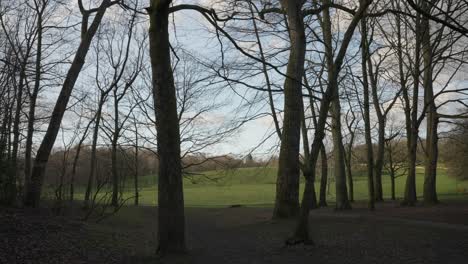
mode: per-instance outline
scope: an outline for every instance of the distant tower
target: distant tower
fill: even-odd
[[[244,161],[244,165],[249,166],[251,166],[254,162],[253,156],[249,153],[245,158]]]

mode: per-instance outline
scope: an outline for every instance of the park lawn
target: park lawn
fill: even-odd
[[[275,190],[276,168],[243,168],[241,169],[222,171],[211,171],[198,175],[189,176],[184,179],[184,191],[185,205],[189,207],[224,207],[234,205],[261,206],[269,206],[273,205],[275,197]],[[441,200],[456,199],[468,199],[468,181],[458,181],[452,178],[448,177],[444,168],[440,168],[438,172],[437,185],[437,191]],[[154,183],[156,181],[154,176],[143,176],[141,180],[145,183],[149,183],[140,189],[140,203],[144,205],[157,205],[157,189]],[[355,200],[367,200],[367,181],[364,175],[354,175],[354,190]],[[420,198],[422,196],[424,175],[423,174],[423,168],[417,168],[417,193]],[[402,197],[405,183],[406,177],[400,177],[396,179],[396,193],[397,199]],[[383,183],[384,199],[390,199],[390,180],[388,176],[384,174]],[[332,203],[335,198],[334,180],[332,180],[328,189],[327,199]],[[129,203],[133,203],[133,189],[129,188],[124,195],[128,200]],[[318,194],[319,181],[314,184]],[[132,186],[130,181],[125,186]],[[301,183],[301,194],[303,185]]]
[[[276,168],[262,167],[244,168],[230,170],[210,171],[198,174],[190,175],[184,178],[184,193],[185,205],[189,207],[225,207],[235,205],[258,206],[270,206],[274,205],[275,194]],[[440,200],[463,199],[468,199],[468,181],[459,181],[447,176],[445,168],[441,167],[438,171],[437,186],[438,195]],[[157,193],[156,178],[153,174],[139,177],[140,187],[140,205],[157,205]],[[356,201],[368,199],[367,192],[367,178],[363,175],[354,175],[354,197]],[[424,176],[424,168],[418,167],[416,180],[418,197],[422,197]],[[132,204],[134,194],[132,178],[126,180],[125,186],[129,186],[124,193],[124,199],[127,199],[128,204]],[[396,195],[397,199],[403,196],[406,177],[398,177],[396,181]],[[383,185],[384,199],[390,199],[390,180],[388,175],[383,175]],[[335,189],[333,178],[328,187],[327,200],[333,204],[335,197]],[[84,199],[84,189],[80,187],[76,193],[76,199]],[[317,195],[319,190],[318,180],[315,184]],[[301,195],[303,185],[301,176]]]

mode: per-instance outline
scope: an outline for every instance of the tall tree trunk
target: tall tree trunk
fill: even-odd
[[[10,100],[12,91],[8,88],[7,97],[7,102],[5,102],[5,108],[2,125],[0,141],[0,202],[6,202],[7,198],[6,188],[6,184],[7,178],[10,159],[10,139],[12,116],[12,112],[14,104],[14,100]]]
[[[387,150],[388,164],[389,174],[391,182],[391,200],[395,200],[396,199],[395,192],[395,182],[396,174],[393,160],[393,156],[391,144],[390,142],[386,142]]]
[[[374,185],[374,171],[373,148],[372,139],[371,135],[370,114],[369,89],[368,77],[366,64],[369,55],[368,53],[369,49],[368,45],[366,20],[363,18],[361,21],[361,30],[362,60],[363,86],[364,101],[363,104],[364,113],[365,131],[365,136],[367,159],[367,166],[368,188],[368,207],[371,211],[375,209],[374,200],[375,202]]]
[[[345,154],[349,157],[346,160],[346,171],[348,183],[349,193],[349,200],[350,202],[354,202],[354,184],[352,172],[352,166],[350,158],[351,155],[347,153]]]
[[[111,205],[118,208],[119,186],[119,178],[117,164],[117,150],[118,140],[120,132],[119,123],[119,101],[117,98],[117,87],[114,91],[114,130],[112,135],[111,150],[111,160],[112,182],[112,196]]]
[[[156,120],[159,165],[158,178],[158,250],[160,254],[177,253],[186,251],[185,230],[184,202],[180,150],[180,135],[177,110],[177,101],[173,75],[170,58],[170,47],[168,27],[169,7],[172,1],[170,0],[152,0],[150,8],[148,10],[150,17],[149,40],[150,38],[150,53],[152,70],[153,86],[153,95]]]
[[[322,207],[327,207],[327,203],[326,198],[327,194],[326,190],[327,186],[328,174],[328,163],[326,151],[323,141],[320,147],[321,170],[321,172],[320,191],[319,206]]]
[[[90,168],[84,200],[84,208],[88,208],[94,181],[96,171],[97,161],[97,143],[99,132],[101,117],[102,113],[102,109],[105,99],[105,95],[101,94],[98,104],[98,108],[95,115],[95,125],[93,129],[93,133],[92,140],[90,158]]]
[[[374,191],[375,201],[379,202],[383,200],[382,177],[385,149],[385,136],[386,116],[383,112],[380,105],[378,92],[377,88],[378,82],[377,76],[378,72],[374,73],[372,61],[369,54],[367,60],[369,74],[370,86],[372,91],[372,95],[373,103],[378,123],[378,132],[377,151],[375,159],[374,168]],[[368,55],[370,51],[369,45],[366,45]]]
[[[134,190],[135,194],[134,205],[138,206],[139,204],[139,192],[138,188],[139,166],[139,147],[138,142],[139,144],[138,137],[138,128],[136,122],[135,123],[135,151],[134,160],[135,164],[134,173]]]
[[[352,154],[354,142],[355,135],[355,131],[353,131],[351,126],[347,125],[350,133],[350,140],[348,146],[347,144],[347,149],[345,152],[345,162],[347,178],[348,182],[349,194],[349,200],[350,202],[354,202],[354,186],[352,170]]]
[[[423,198],[425,204],[434,204],[438,203],[436,188],[436,182],[438,151],[438,137],[437,133],[438,123],[437,111],[434,99],[433,83],[432,79],[433,75],[432,69],[433,59],[429,19],[425,17],[422,20],[422,27],[424,31],[422,39],[422,44],[424,68],[424,77],[423,84],[425,92],[424,96],[425,98],[425,104],[427,108],[427,116],[426,120],[427,124],[426,133],[426,144],[425,167]],[[428,12],[430,12],[430,8],[426,2],[422,7]]]
[[[298,214],[299,206],[299,180],[300,166],[299,159],[301,126],[302,96],[302,79],[304,71],[305,52],[306,42],[302,13],[303,1],[282,0],[281,5],[286,11],[291,45],[287,70],[287,75],[284,85],[284,113],[283,126],[279,158],[279,164],[276,187],[276,194],[275,205],[273,215],[274,218],[285,218],[294,216]]]
[[[338,74],[341,68],[346,52],[355,29],[364,12],[372,1],[368,0],[362,2],[344,35],[342,44],[334,62],[333,60],[333,54],[331,30],[331,22],[328,8],[324,9],[323,14],[323,22],[322,24],[326,51],[328,75],[330,76],[328,86],[322,99],[314,138],[311,148],[311,153],[310,157],[311,163],[311,172],[315,175],[316,163],[318,158],[325,134],[325,125],[333,98],[338,96]],[[286,242],[290,243],[310,242],[309,233],[309,216],[310,200],[303,197],[300,212],[294,232],[293,237]],[[345,192],[345,199],[348,201],[346,207],[351,208]],[[329,4],[331,1],[325,0],[323,4]],[[344,187],[346,190],[346,177],[344,180]],[[344,152],[342,147],[341,152]]]
[[[35,114],[37,97],[40,89],[41,73],[42,47],[42,34],[43,30],[42,23],[42,13],[45,7],[43,7],[42,11],[38,12],[37,25],[37,46],[35,68],[35,78],[34,87],[32,92],[30,96],[29,109],[26,140],[25,151],[25,186],[29,186],[30,177],[31,173],[32,153],[33,136],[34,132]]]
[[[384,156],[385,132],[385,123],[386,123],[384,119],[378,119],[378,135],[377,150],[374,167],[374,172],[375,180],[374,185],[375,197],[375,201],[380,202],[384,200],[383,197],[382,179],[383,169]]]
[[[23,101],[23,94],[25,78],[25,74],[27,61],[24,61],[21,66],[20,71],[19,83],[17,87],[16,98],[16,107],[14,116],[13,121],[13,137],[11,159],[10,157],[9,163],[8,178],[6,182],[6,204],[11,206],[16,202],[17,194],[17,188],[16,184],[18,172],[18,155],[20,140],[20,129],[21,113]]]
[[[391,200],[396,200],[395,191],[395,173],[393,169],[393,167],[390,172],[391,186]]]
[[[70,201],[74,201],[74,195],[75,179],[79,157],[81,152],[82,146],[87,136],[89,128],[95,119],[97,115],[97,113],[91,121],[90,121],[86,127],[82,137],[81,138],[76,148],[76,152],[74,157],[70,179]]]
[[[418,119],[419,88],[420,70],[420,57],[421,49],[420,51],[421,43],[421,34],[420,15],[418,14],[416,18],[415,33],[416,34],[415,55],[413,66],[413,87],[412,104],[405,106],[405,111],[410,113],[410,119],[407,123],[407,127],[408,141],[407,145],[408,149],[408,174],[405,187],[404,199],[401,205],[414,206],[417,201],[416,190],[416,164],[417,154],[418,126],[419,128]],[[409,98],[404,100],[409,103]],[[406,97],[408,94],[403,93]]]
[[[336,194],[336,209],[339,210],[346,209],[350,209],[351,207],[348,197],[347,187],[346,183],[345,158],[344,147],[343,148],[342,137],[343,139],[341,128],[341,108],[338,95],[336,92],[331,103],[331,111],[332,121],[331,128],[334,147],[333,149],[334,163],[334,167]]]
[[[305,109],[303,100],[301,100],[301,105],[302,103],[303,108],[301,112],[301,130],[303,146],[304,155],[302,167],[303,175],[305,180],[305,184],[304,195],[308,195],[305,197],[308,197],[310,206],[309,209],[317,209],[317,201],[314,183],[315,181],[315,173],[312,173],[312,169],[310,157],[309,141],[308,136],[308,129],[306,124],[305,113]],[[306,77],[303,82],[307,83]],[[314,118],[315,120],[315,114],[313,114]],[[310,106],[313,107],[313,105]],[[307,86],[308,88],[308,83]]]
[[[35,207],[39,206],[46,166],[55,141],[69,100],[74,86],[83,66],[92,40],[96,32],[109,5],[110,0],[103,0],[95,15],[92,23],[89,28],[84,32],[82,32],[82,38],[74,59],[71,65],[66,77],[52,113],[51,119],[43,140],[41,143],[37,152],[32,171],[30,184],[27,187],[25,198],[25,205],[29,207]]]

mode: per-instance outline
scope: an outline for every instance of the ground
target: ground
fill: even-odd
[[[468,204],[465,199],[460,201],[450,200],[433,207],[418,206],[413,208],[404,208],[393,202],[379,203],[376,212],[369,212],[365,207],[365,203],[355,203],[353,211],[337,212],[330,208],[324,208],[312,211],[310,219],[311,235],[316,245],[284,247],[284,240],[289,236],[294,225],[294,220],[271,220],[272,208],[252,207],[220,208],[187,208],[186,211],[189,252],[185,256],[160,258],[155,255],[157,208],[148,206],[134,207],[130,206],[122,208],[117,214],[98,223],[91,221],[84,222],[77,219],[80,213],[78,208],[65,212],[63,216],[55,216],[54,212],[48,209],[29,210],[19,209],[0,209],[0,263],[283,263],[449,263],[466,263],[468,256]]]

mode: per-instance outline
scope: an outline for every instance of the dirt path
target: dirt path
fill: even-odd
[[[156,209],[151,207],[125,208],[117,215],[98,224],[70,220],[70,217],[55,217],[43,211],[34,212],[0,210],[0,263],[224,263],[397,263],[465,263],[468,258],[468,220],[464,212],[468,205],[444,205],[432,208],[400,208],[385,204],[374,214],[358,207],[352,211],[337,213],[330,209],[322,209],[312,212],[310,222],[315,246],[306,246],[284,247],[283,241],[290,233],[295,221],[271,221],[271,208],[221,208],[217,209],[195,208],[187,208],[187,217],[188,243],[191,251],[185,256],[160,259],[154,256],[156,232]],[[441,221],[441,215],[445,212],[451,216],[453,221]],[[459,216],[452,215],[454,208],[458,208]]]

